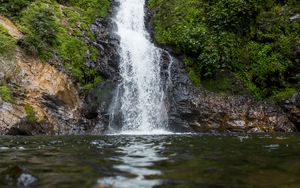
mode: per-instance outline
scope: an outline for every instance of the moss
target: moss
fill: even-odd
[[[33,106],[27,105],[25,105],[24,108],[25,108],[26,116],[26,120],[31,123],[32,123],[36,122],[37,118],[36,120],[36,115],[32,107]]]
[[[16,40],[11,37],[6,29],[0,24],[0,57],[3,56],[8,56],[12,55],[16,46]]]
[[[9,103],[13,103],[14,101],[12,95],[12,93],[9,87],[0,83],[0,98],[4,101]]]

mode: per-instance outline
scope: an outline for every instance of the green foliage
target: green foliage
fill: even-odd
[[[271,98],[272,99],[276,101],[279,101],[283,99],[287,99],[291,97],[295,92],[298,92],[294,89],[296,88],[286,88],[286,89],[279,91],[275,93],[274,92],[274,96],[273,94]]]
[[[85,62],[85,57],[87,49],[88,51],[88,46],[85,44],[83,40],[80,40],[80,38],[76,38],[69,36],[65,34],[58,35],[59,41],[62,41],[58,47],[57,45],[57,49],[58,49],[60,53],[60,57],[64,60],[66,68],[71,71],[71,72],[81,83],[85,84],[85,87],[88,88],[86,85],[92,85],[101,81],[101,77],[95,69],[87,67],[84,62]]]
[[[41,57],[46,60],[51,57],[52,53],[52,49],[51,48],[55,42],[57,33],[59,28],[59,24],[55,12],[57,12],[57,8],[52,1],[48,0],[41,0],[33,3],[22,13],[22,16],[20,21],[21,29],[24,34],[23,44],[29,51],[35,55],[39,55]]]
[[[184,59],[185,67],[186,65],[188,75],[190,79],[195,86],[199,86],[201,85],[201,81],[198,75],[199,75],[199,69],[195,64],[192,58],[186,58]]]
[[[202,80],[202,86],[210,91],[220,93],[231,95],[235,95],[238,94],[238,95],[242,94],[246,94],[248,93],[245,89],[243,84],[239,81],[233,73],[226,71],[228,72],[222,72],[218,73],[216,77],[212,79],[206,79]]]
[[[12,54],[16,46],[16,40],[11,37],[6,29],[0,25],[0,57],[3,56],[8,56]]]
[[[12,18],[18,17],[22,11],[23,10],[33,2],[35,0],[0,0],[0,15],[3,15]]]
[[[93,47],[89,47],[85,42],[83,35],[85,33],[92,38],[92,34],[88,26],[95,20],[96,16],[105,16],[108,14],[109,0],[59,0],[55,1],[51,0],[36,0],[30,4],[26,4],[27,8],[23,10],[19,17],[17,19],[22,31],[24,34],[24,38],[21,42],[22,47],[31,53],[38,56],[46,61],[55,56],[57,56],[64,62],[65,66],[72,74],[72,75],[87,88],[102,80],[99,74],[94,68],[87,67],[85,63],[86,52],[90,51],[92,59],[99,56],[98,48]]]
[[[291,20],[290,17],[300,12],[300,2],[294,0],[280,1],[266,0],[268,1],[256,0],[148,0],[149,9],[154,12],[154,28],[155,40],[162,45],[172,47],[176,52],[184,57],[187,70],[192,81],[198,86],[201,80],[221,80],[217,78],[220,72],[230,72],[243,82],[252,95],[259,99],[275,96],[279,96],[286,91],[299,90],[299,76],[300,70],[299,65],[300,19]]]
[[[11,91],[8,86],[4,85],[1,83],[0,84],[0,98],[4,101],[9,103],[13,103],[13,99]]]
[[[25,108],[26,116],[26,120],[31,123],[32,123],[36,122],[37,118],[36,119],[36,115],[32,107],[33,106],[27,105],[25,105],[24,108]]]
[[[95,20],[96,16],[101,16],[103,17],[108,15],[109,1],[110,0],[56,0],[59,1],[57,2],[66,6],[71,6],[76,7],[79,12],[83,13],[82,15],[83,17],[81,18],[91,23],[92,22]]]
[[[248,60],[251,66],[246,66],[244,72],[246,72],[246,75],[242,75],[241,78],[245,82],[249,82],[253,83],[260,92],[260,96],[256,96],[259,98],[264,98],[270,96],[272,96],[274,91],[288,87],[288,83],[286,83],[285,77],[285,73],[287,69],[292,63],[283,57],[282,54],[274,52],[274,50],[270,44],[264,44],[264,45],[254,42],[250,42],[246,47],[250,54],[248,56]]]

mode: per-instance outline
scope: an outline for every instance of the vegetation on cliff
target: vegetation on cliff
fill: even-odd
[[[0,97],[3,101],[11,103],[13,102],[13,99],[12,94],[9,88],[10,87],[8,87],[2,83],[0,81]]]
[[[11,55],[14,50],[14,49],[16,45],[16,40],[11,37],[6,29],[0,25],[0,56],[6,56]]]
[[[259,99],[269,98],[280,99],[300,90],[300,64],[299,60],[300,52],[300,39],[299,35],[300,31],[300,5],[299,1],[293,0],[279,1],[271,0],[266,1],[258,0],[149,0],[148,3],[150,10],[154,15],[154,33],[156,42],[167,47],[172,47],[175,53],[181,56],[184,61],[190,77],[193,82],[197,85],[203,85],[213,90],[225,91],[232,87],[237,81],[242,83],[248,92]]]
[[[25,105],[26,119],[28,122],[33,123],[36,121],[36,116],[32,106],[28,105]]]
[[[29,53],[37,56],[46,61],[52,61],[57,58],[63,62],[65,67],[69,70],[76,79],[88,88],[95,83],[100,81],[101,77],[95,69],[87,66],[85,62],[86,60],[86,52],[90,53],[92,58],[97,58],[99,50],[87,44],[86,38],[92,39],[93,36],[89,28],[89,25],[94,22],[97,16],[105,16],[108,14],[109,0],[59,0],[55,1],[51,0],[1,0],[0,11],[0,15],[8,17],[14,21],[19,27],[24,36],[18,43],[19,45]],[[0,51],[0,55],[11,51],[7,46],[11,47],[14,41],[7,40],[1,40]],[[4,35],[0,27],[0,39],[6,36]]]

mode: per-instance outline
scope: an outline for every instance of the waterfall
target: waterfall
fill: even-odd
[[[119,0],[119,6],[114,21],[118,28],[116,32],[120,37],[120,74],[122,79],[119,84],[117,94],[114,101],[118,101],[119,105],[114,105],[111,115],[112,120],[118,113],[122,120],[117,122],[122,124],[121,132],[124,133],[128,132],[133,133],[150,134],[163,131],[167,124],[167,114],[164,102],[164,89],[160,75],[161,50],[154,45],[150,40],[150,37],[145,27],[145,8],[144,10],[145,0]]]

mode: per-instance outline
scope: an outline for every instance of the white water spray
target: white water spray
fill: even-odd
[[[122,78],[117,97],[120,104],[120,111],[122,118],[122,133],[145,134],[162,133],[167,124],[167,114],[164,102],[164,93],[162,83],[160,76],[160,72],[161,50],[155,47],[153,43],[150,42],[149,35],[146,30],[144,21],[145,12],[144,8],[145,4],[145,0],[119,0],[119,6],[115,21],[118,28],[117,33],[120,37],[120,74]],[[116,109],[113,109],[112,116],[114,116]]]

